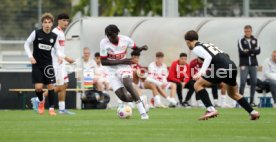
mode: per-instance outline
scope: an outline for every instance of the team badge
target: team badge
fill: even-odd
[[[50,39],[50,43],[53,43],[55,41],[52,39]]]
[[[256,44],[256,40],[252,40],[252,43],[255,44]]]

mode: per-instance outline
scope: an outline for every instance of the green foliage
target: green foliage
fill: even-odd
[[[151,16],[162,16],[162,0],[99,0],[99,16]],[[184,16],[189,13],[193,13],[193,12],[202,8],[203,6],[202,0],[179,0],[179,12],[181,16]],[[74,15],[78,12],[82,12],[82,15],[89,16],[90,12],[89,8],[90,0],[80,0],[79,4],[73,7],[73,15]]]
[[[38,17],[38,0],[1,0],[0,9],[0,39],[26,39],[26,38],[38,25],[39,18]],[[42,0],[42,13],[46,12],[50,12],[51,13],[55,16],[62,12],[71,13],[71,0]]]

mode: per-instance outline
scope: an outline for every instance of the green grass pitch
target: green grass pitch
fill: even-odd
[[[216,118],[205,121],[200,121],[196,119],[206,110],[202,109],[178,109],[152,109],[150,112],[150,120],[140,120],[137,110],[134,110],[133,116],[128,120],[119,119],[116,114],[116,110],[73,110],[77,114],[72,116],[56,115],[58,116],[49,116],[47,111],[41,116],[30,110],[24,111],[11,111],[0,110],[0,142],[276,142],[276,109],[258,109],[261,113],[261,119],[257,121],[250,121],[247,113],[242,109],[219,109],[220,115]]]

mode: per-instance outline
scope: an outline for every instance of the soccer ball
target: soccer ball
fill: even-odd
[[[132,115],[132,108],[130,106],[126,105],[120,105],[117,110],[117,114],[120,119],[129,119]]]

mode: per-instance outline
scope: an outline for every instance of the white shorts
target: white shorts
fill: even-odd
[[[64,84],[69,82],[69,78],[67,73],[66,70],[65,65],[63,64],[59,65],[55,65],[53,66],[55,71],[55,75],[56,81],[55,85],[60,86],[60,85],[64,85]]]
[[[108,76],[110,84],[113,90],[114,91],[115,91],[120,88],[125,86],[123,84],[122,82],[123,77],[124,78],[131,77],[132,79],[133,75],[132,69],[130,65],[117,65],[115,66],[106,66],[107,71],[108,69],[109,74]]]

